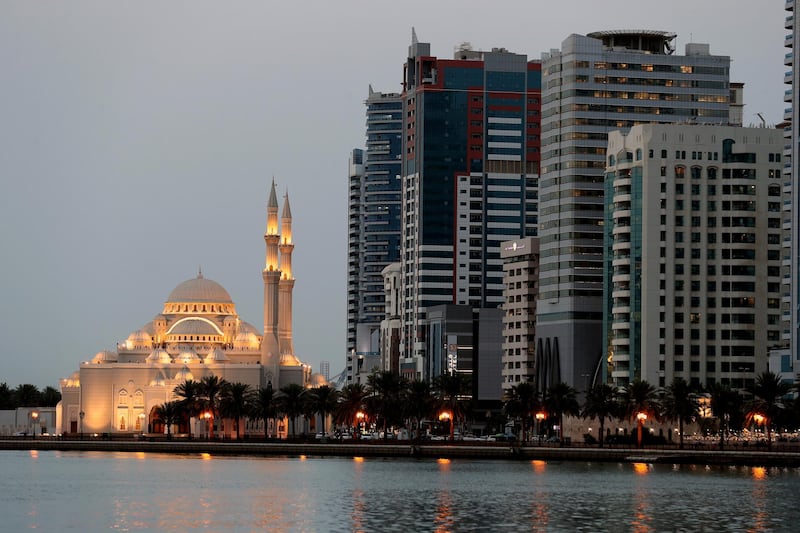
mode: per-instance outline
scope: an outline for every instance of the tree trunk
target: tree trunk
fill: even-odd
[[[599,447],[603,449],[604,429],[604,418],[603,416],[600,420],[600,426],[599,443]]]
[[[682,418],[679,418],[679,433],[680,431],[679,440],[679,449],[684,449],[684,422]]]

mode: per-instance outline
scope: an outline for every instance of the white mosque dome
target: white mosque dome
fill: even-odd
[[[172,359],[168,352],[161,348],[155,348],[145,360],[149,363],[153,363],[168,364],[172,363]]]
[[[179,382],[183,382],[195,379],[188,367],[184,366],[175,374],[174,379]]]
[[[229,304],[233,303],[229,293],[218,283],[214,281],[203,277],[201,272],[197,277],[180,283],[169,295],[167,299],[167,303],[190,303],[194,302],[205,303],[225,303]]]
[[[179,355],[175,359],[175,363],[192,364],[197,364],[201,363],[201,359],[195,351],[191,347],[187,347],[181,351]]]
[[[251,324],[242,320],[239,325],[239,333],[251,333],[259,337],[261,334],[257,328]]]
[[[223,363],[229,361],[229,359],[222,350],[218,347],[216,347],[206,356],[205,360],[205,364],[214,364]]]
[[[309,383],[309,387],[314,388],[331,384],[329,382],[322,373],[315,373],[310,376]]]
[[[152,336],[148,332],[143,329],[141,329],[131,333],[126,340],[125,344],[128,350],[138,347],[150,347],[152,344]]]
[[[117,353],[108,350],[104,350],[99,352],[92,358],[91,362],[95,364],[107,363],[118,362],[118,357]]]

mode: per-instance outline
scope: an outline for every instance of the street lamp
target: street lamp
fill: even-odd
[[[542,433],[542,426],[543,422],[546,417],[545,413],[540,411],[535,414],[535,418],[537,422],[537,432],[539,443],[541,444],[543,436]]]
[[[80,439],[83,440],[83,421],[85,416],[85,412],[84,411],[80,411],[79,415],[80,423]]]
[[[444,411],[439,414],[438,418],[440,422],[446,422],[450,425],[448,426],[450,439],[452,442],[454,435],[453,427],[451,423],[451,413],[447,411]]]
[[[210,411],[204,411],[201,416],[206,422],[206,435],[207,439],[210,438],[210,420],[212,417],[212,415]]]
[[[356,432],[357,434],[355,438],[360,439],[362,430],[362,425],[365,419],[365,413],[361,411],[358,411],[355,416],[356,420]]]
[[[643,447],[642,437],[643,427],[644,424],[647,419],[647,414],[643,412],[639,412],[636,416],[637,422],[637,443],[639,448]]]
[[[38,411],[32,411],[30,415],[32,419],[32,426],[33,438],[37,437],[36,436],[36,426],[39,416],[39,415]]]

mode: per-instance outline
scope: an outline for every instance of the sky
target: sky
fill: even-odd
[[[365,144],[365,101],[370,83],[376,91],[399,92],[412,28],[435,56],[450,58],[458,45],[469,41],[475,50],[499,47],[537,59],[571,34],[614,29],[649,29],[675,32],[679,54],[687,42],[710,43],[712,53],[733,57],[731,80],[745,82],[745,125],[783,120],[784,20],[783,0],[622,0],[551,2],[528,0],[486,1],[454,0],[386,2],[353,0],[290,2],[248,1],[143,1],[137,2],[0,0],[0,340],[0,383],[55,386],[101,349],[111,349],[158,314],[171,290],[199,270],[229,291],[242,318],[262,329],[264,236],[268,187],[274,176],[281,197],[288,189],[294,220],[294,344],[298,357],[318,371],[321,360],[330,361],[331,376],[345,368],[347,168],[349,151]]]

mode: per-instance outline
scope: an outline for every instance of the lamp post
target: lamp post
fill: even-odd
[[[451,423],[451,413],[447,411],[442,411],[444,412],[440,413],[438,418],[440,422],[448,422],[448,432],[452,442],[454,435],[453,427]]]
[[[80,423],[80,439],[83,440],[83,421],[85,416],[85,412],[84,411],[80,411],[79,415]]]
[[[210,421],[212,417],[212,416],[211,412],[207,411],[205,411],[201,416],[206,422],[206,438],[209,439],[210,437]]]
[[[35,440],[36,436],[36,426],[38,421],[39,415],[38,411],[32,411],[30,415],[32,420],[32,431],[33,437]]]
[[[539,443],[541,446],[543,436],[542,433],[542,426],[543,422],[546,417],[545,413],[540,411],[535,414],[535,418],[537,422],[537,434]]]
[[[365,413],[361,411],[358,411],[355,416],[356,420],[356,439],[360,439],[362,430],[362,425],[364,421],[365,417]]]
[[[754,414],[753,414],[752,418],[756,425],[756,433],[758,430],[760,425],[761,426],[765,421],[765,416],[760,413],[756,413]]]
[[[647,414],[643,412],[639,412],[636,416],[637,422],[637,443],[639,448],[643,448],[643,426],[647,418]]]

